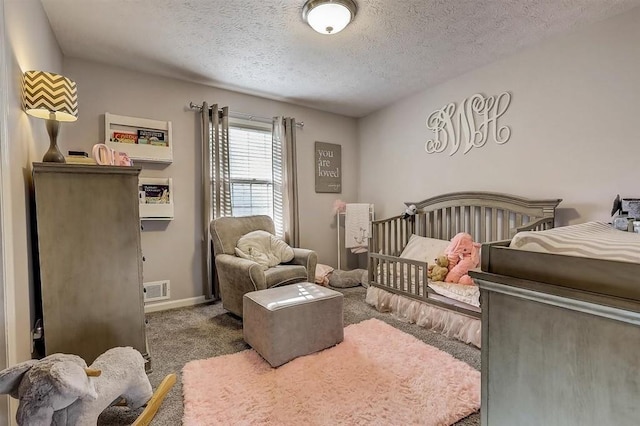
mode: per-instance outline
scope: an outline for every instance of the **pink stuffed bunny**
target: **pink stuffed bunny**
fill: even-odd
[[[472,285],[473,281],[468,274],[468,271],[478,266],[480,262],[479,250],[481,245],[473,242],[472,236],[467,233],[458,233],[452,239],[449,245],[445,250],[445,254],[449,261],[449,272],[445,278],[445,282]]]

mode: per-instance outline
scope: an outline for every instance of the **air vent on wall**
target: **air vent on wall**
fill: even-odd
[[[148,282],[143,284],[144,288],[144,302],[148,302],[169,299],[170,297],[170,280],[165,280],[164,281]]]

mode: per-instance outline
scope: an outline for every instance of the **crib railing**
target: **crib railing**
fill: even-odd
[[[529,231],[539,231],[546,230],[554,228],[554,217],[550,218],[543,218],[526,224],[522,226],[516,228],[516,232]]]
[[[536,231],[554,228],[554,217],[546,217],[535,220],[530,216],[504,209],[479,206],[457,206],[428,211],[420,212],[413,216],[405,219],[400,216],[395,216],[390,218],[372,221],[372,234],[370,240],[370,252],[392,256],[399,256],[413,234],[426,237],[449,240],[459,232],[468,232],[473,236],[475,241],[480,243],[510,239],[518,232],[531,230]]]
[[[389,289],[393,289],[401,293],[410,295],[414,298],[425,299],[429,290],[427,284],[427,264],[424,262],[400,258],[378,254],[373,254],[371,258],[373,263],[371,271],[376,271],[379,273],[371,275],[369,280],[376,284]]]
[[[474,309],[468,309],[461,305],[448,303],[442,300],[440,296],[428,286],[428,280],[427,276],[428,264],[425,262],[374,253],[370,253],[369,258],[368,278],[369,284],[395,294],[408,297],[413,300],[421,301],[476,318],[480,318],[480,312]]]
[[[406,245],[410,237],[415,231],[415,222],[412,218],[404,219],[400,215],[395,217],[379,220],[372,221],[372,234],[370,240],[370,248],[369,252],[394,256],[399,256]]]

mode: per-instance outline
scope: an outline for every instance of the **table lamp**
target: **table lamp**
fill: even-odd
[[[77,120],[77,88],[75,82],[61,75],[42,71],[26,71],[24,75],[24,105],[26,113],[35,117],[47,120],[46,126],[50,139],[50,146],[43,158],[42,162],[65,162],[64,156],[57,147],[57,138],[60,122],[71,122]]]

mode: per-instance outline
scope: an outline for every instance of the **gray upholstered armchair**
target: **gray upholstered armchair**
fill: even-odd
[[[234,314],[242,317],[243,295],[248,292],[301,282],[314,282],[317,257],[315,251],[298,248],[294,248],[294,259],[286,264],[282,264],[263,270],[257,262],[236,256],[235,251],[238,240],[244,235],[252,231],[263,230],[275,235],[275,229],[272,219],[265,215],[242,217],[224,217],[213,220],[210,225],[211,235],[214,247],[215,261],[223,307]]]

